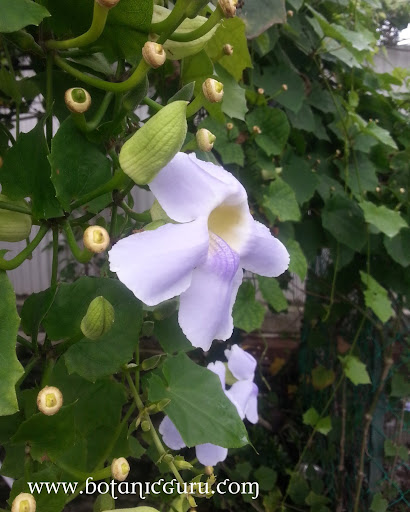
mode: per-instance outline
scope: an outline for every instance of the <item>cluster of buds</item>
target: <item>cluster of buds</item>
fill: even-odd
[[[11,512],[36,512],[36,501],[33,495],[28,493],[20,493],[15,498],[12,503]]]
[[[71,112],[76,113],[84,113],[90,108],[91,104],[91,97],[87,90],[79,87],[74,87],[76,88],[71,88],[66,91],[64,97],[65,103],[67,107]]]
[[[130,467],[128,461],[123,457],[121,457],[117,459],[114,458],[111,465],[111,471],[112,477],[116,480],[120,481],[124,481],[127,477],[130,471]]]
[[[202,86],[202,90],[205,97],[208,101],[212,103],[216,103],[222,101],[223,96],[224,92],[222,83],[212,78],[209,78],[203,82]]]
[[[210,152],[212,150],[214,143],[217,137],[208,130],[204,128],[202,128],[197,131],[196,135],[196,139],[197,143],[199,149],[206,152]]]
[[[83,236],[83,242],[85,247],[89,250],[94,253],[100,253],[106,250],[110,243],[110,238],[108,233],[106,229],[97,225],[86,227]]]
[[[144,45],[142,49],[142,55],[144,60],[150,67],[155,69],[159,67],[165,63],[166,58],[166,54],[164,49],[162,45],[151,41],[147,41]]]
[[[63,404],[63,396],[60,390],[53,386],[46,386],[38,393],[37,400],[37,406],[40,412],[48,416],[56,414],[61,408]]]
[[[238,5],[238,0],[218,0],[219,6],[221,9],[225,17],[228,18],[234,17],[236,13],[237,3]]]

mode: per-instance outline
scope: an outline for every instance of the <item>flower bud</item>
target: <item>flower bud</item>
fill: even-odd
[[[83,242],[85,247],[94,253],[100,253],[106,250],[110,243],[110,238],[108,233],[106,229],[97,225],[86,227],[83,236]]]
[[[120,0],[95,0],[97,3],[103,7],[105,7],[108,9],[110,9],[114,7],[118,4]]]
[[[152,117],[123,145],[119,157],[121,168],[136,184],[143,185],[150,183],[158,173],[176,154],[180,149],[185,139],[187,130],[186,111],[187,101],[174,101],[164,107]]]
[[[26,239],[30,235],[32,224],[32,219],[30,215],[13,211],[2,209],[0,207],[0,241],[15,242]],[[28,208],[28,204],[23,200],[11,200],[3,194],[0,194],[0,201],[4,201],[12,205]]]
[[[403,187],[399,189],[399,192],[402,194],[406,193],[405,192],[405,190]]]
[[[64,97],[66,105],[69,110],[74,113],[84,113],[90,108],[91,104],[91,97],[87,90],[77,87],[75,88],[71,88],[66,91]]]
[[[378,185],[376,188],[376,192],[379,193],[381,192],[381,189]]]
[[[203,82],[202,86],[202,90],[205,97],[209,102],[213,103],[220,102],[223,97],[223,84],[212,78],[209,78]]]
[[[114,458],[111,465],[111,471],[112,477],[116,480],[120,481],[124,481],[127,477],[129,473],[130,469],[130,467],[128,461],[123,457],[121,457],[117,459]]]
[[[239,0],[218,0],[219,5],[225,17],[228,18],[234,17],[236,13],[236,8],[238,1]]]
[[[211,476],[214,472],[214,470],[212,466],[206,466],[205,465],[204,472],[207,476]]]
[[[263,95],[265,91],[264,90],[263,88],[258,88],[257,92],[259,93],[257,94]]]
[[[83,318],[80,326],[81,330],[85,337],[92,340],[96,340],[108,332],[111,328],[114,322],[115,314],[113,306],[102,295],[92,300],[89,306],[86,314]]]
[[[225,44],[223,47],[223,52],[224,54],[229,56],[233,54],[233,46],[229,44]]]
[[[233,123],[229,122],[226,125],[227,130],[230,131],[232,130],[234,126]]]
[[[60,390],[53,386],[46,386],[37,394],[37,406],[40,412],[48,416],[54,415],[59,411],[63,404],[63,396]]]
[[[287,91],[288,89],[288,88],[287,84],[282,84],[281,88],[282,88],[283,91]]]
[[[294,11],[292,10],[288,10],[287,12],[287,16],[289,17],[293,17],[294,13]]]
[[[180,470],[188,470],[193,468],[192,464],[184,460],[175,459],[174,462],[175,466]]]
[[[155,69],[163,65],[166,59],[166,54],[161,44],[155,43],[156,42],[147,41],[144,45],[142,49],[142,54],[143,58],[147,64],[151,67]]]
[[[257,134],[261,134],[262,132],[262,131],[259,126],[255,125],[254,125],[252,129],[253,133]]]
[[[141,423],[141,428],[143,432],[149,432],[151,428],[150,422],[147,420],[143,420]]]
[[[211,151],[213,147],[214,143],[217,137],[208,130],[204,128],[202,128],[198,130],[196,134],[196,138],[197,144],[200,150],[207,152]]]
[[[33,495],[28,493],[19,493],[15,498],[12,503],[11,512],[36,512],[36,501]]]

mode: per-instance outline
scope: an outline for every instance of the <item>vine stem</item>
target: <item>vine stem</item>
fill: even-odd
[[[52,259],[52,266],[51,283],[51,287],[55,286],[57,285],[58,267],[58,239],[59,233],[58,226],[55,226],[52,228],[53,234]]]
[[[368,411],[365,415],[365,421],[360,454],[360,458],[358,476],[356,488],[354,507],[353,512],[358,512],[359,510],[360,497],[364,476],[364,461],[366,449],[368,441],[368,436],[371,423],[373,418],[373,414],[385,385],[390,369],[393,364],[393,360],[390,356],[385,359],[382,374],[379,385],[374,395]]]
[[[188,118],[194,115],[204,106],[205,98],[203,94],[202,89],[201,91],[187,107],[186,113],[186,117]]]
[[[98,39],[104,30],[109,10],[108,8],[101,5],[96,1],[94,1],[94,6],[92,22],[90,27],[87,32],[77,37],[70,39],[61,41],[49,40],[45,42],[45,46],[50,49],[66,50],[72,48],[79,48],[90,44]]]
[[[336,512],[343,512],[343,503],[344,481],[343,477],[345,469],[345,453],[346,431],[346,414],[347,410],[346,405],[346,379],[343,383],[342,394],[342,404],[341,415],[342,421],[341,425],[340,448],[340,454],[338,470],[339,474],[338,496],[337,501],[337,505]]]
[[[191,32],[177,33],[170,35],[168,39],[179,42],[189,42],[198,39],[202,37],[212,30],[220,21],[224,19],[224,15],[219,5],[218,5],[209,18],[199,27]]]
[[[160,22],[152,24],[150,28],[150,32],[158,34],[162,34],[157,42],[162,45],[167,39],[182,22],[185,18],[185,11],[189,3],[189,0],[177,0],[175,5],[168,17]]]
[[[18,213],[22,213],[31,216],[32,214],[31,210],[28,208],[13,204],[2,201],[0,201],[0,209],[1,209],[18,212]]]
[[[125,202],[126,201],[122,201],[120,206],[127,214],[130,217],[134,220],[145,223],[153,221],[152,220],[151,215],[149,210],[146,211],[141,213],[137,213],[132,210]]]
[[[100,186],[93,191],[86,194],[75,201],[70,205],[71,210],[74,210],[96,198],[107,193],[111,192],[119,187],[124,179],[126,175],[122,170],[118,170],[110,180],[106,183]]]
[[[163,446],[161,441],[152,423],[151,418],[147,414],[147,419],[150,427],[149,432],[154,443],[160,456],[162,456],[167,453]],[[133,381],[128,371],[125,371],[125,375],[133,397],[140,413],[144,411],[144,405],[138,393]],[[168,463],[170,469],[180,484],[184,485],[185,483],[174,463],[172,461]]]
[[[53,119],[52,115],[53,99],[53,75],[52,71],[53,65],[53,58],[51,54],[47,54],[46,69],[46,113],[47,117],[46,120],[46,136],[48,147],[51,148],[51,142],[53,133]]]
[[[39,231],[33,240],[16,256],[10,260],[6,260],[0,257],[0,270],[12,270],[16,268],[22,264],[32,253],[36,247],[37,247],[48,231],[49,227],[42,225]]]
[[[69,221],[65,221],[63,224],[63,229],[66,235],[67,241],[74,257],[81,263],[88,263],[93,256],[92,252],[85,248],[82,251],[77,244]]]
[[[89,132],[95,130],[101,122],[108,107],[114,95],[114,92],[107,92],[97,111],[94,116],[91,120],[87,122],[84,113],[76,113],[72,112],[71,115],[76,125],[81,131],[85,132]]]

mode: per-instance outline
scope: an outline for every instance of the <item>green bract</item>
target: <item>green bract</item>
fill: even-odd
[[[31,216],[26,214],[8,210],[0,209],[0,241],[15,242],[26,239],[29,235],[31,230],[32,224]],[[14,201],[2,194],[0,194],[0,201],[3,201],[15,206],[27,208],[27,203],[23,200]]]
[[[115,315],[113,307],[103,296],[99,296],[92,300],[89,306],[86,314],[81,321],[81,330],[84,335],[91,340],[95,340],[97,339],[110,330],[114,322]]]
[[[186,42],[180,42],[169,39],[162,45],[166,53],[168,59],[173,60],[178,60],[196,54],[202,50],[206,44],[212,37],[219,26],[217,25],[203,36],[192,41]],[[176,35],[189,33],[197,29],[207,21],[207,18],[201,16],[197,16],[192,19],[185,19],[175,32]],[[171,11],[161,6],[155,5],[152,19],[152,23],[157,23],[162,21],[167,18]]]
[[[156,114],[125,143],[121,150],[119,157],[120,164],[122,169],[134,182],[140,185],[144,185],[150,183],[156,175],[175,155],[180,149],[185,139],[187,130],[186,113],[187,102],[183,101],[176,101],[164,107]]]

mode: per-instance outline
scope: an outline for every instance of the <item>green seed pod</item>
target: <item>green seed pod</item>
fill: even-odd
[[[30,215],[25,214],[0,208],[0,241],[15,242],[27,239],[31,231],[32,223],[32,219]],[[3,201],[16,206],[27,208],[28,206],[24,200],[11,200],[3,194],[0,194],[0,202]]]
[[[185,139],[187,130],[186,113],[187,102],[183,101],[175,101],[164,107],[158,112],[123,145],[119,157],[120,164],[123,171],[138,185],[145,185],[151,182],[162,168],[171,160],[180,149]]]
[[[201,51],[214,34],[219,25],[218,24],[203,36],[192,41],[184,42],[173,41],[169,38],[163,45],[163,47],[169,60],[178,60],[196,54]],[[197,16],[192,19],[185,19],[175,32],[175,34],[185,34],[197,29],[207,21],[207,18],[201,16]],[[163,7],[155,5],[153,13],[152,23],[157,23],[162,21],[167,18],[171,11]]]
[[[102,296],[99,296],[92,300],[89,306],[86,314],[81,321],[81,331],[86,337],[92,340],[96,340],[109,331],[113,324],[115,315],[113,306]]]

